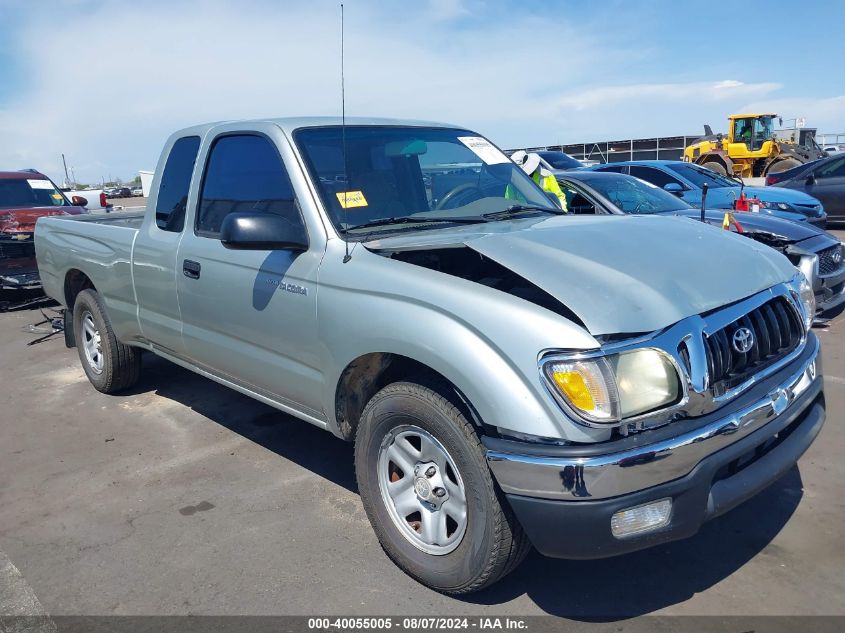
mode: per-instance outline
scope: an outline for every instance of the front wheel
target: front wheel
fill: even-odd
[[[448,399],[436,391],[415,383],[401,382],[386,386],[372,398],[363,412],[356,439],[355,460],[359,490],[366,513],[384,550],[401,569],[422,583],[441,592],[455,594],[472,592],[491,584],[512,570],[525,556],[529,548],[528,541],[494,483],[486,463],[484,450],[472,425]]]

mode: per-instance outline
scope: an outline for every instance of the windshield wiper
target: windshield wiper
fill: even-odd
[[[341,230],[342,233],[347,233],[365,228],[372,228],[397,224],[416,224],[439,223],[455,223],[462,224],[481,223],[487,221],[481,216],[441,217],[423,217],[404,216],[400,217],[384,218],[360,224]]]
[[[544,207],[536,205],[514,204],[501,211],[493,212],[482,214],[482,217],[496,219],[527,211],[537,211],[559,215],[563,215],[564,211],[560,209]]]

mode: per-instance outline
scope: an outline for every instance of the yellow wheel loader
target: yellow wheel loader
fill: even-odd
[[[727,136],[713,133],[709,125],[705,125],[705,135],[684,149],[683,161],[695,163],[724,175],[746,177],[760,177],[790,169],[804,163],[827,156],[814,141],[813,130],[804,129],[796,130],[788,138],[783,131],[774,132],[774,121],[779,115],[772,113],[758,114],[738,114],[729,116],[729,131]],[[803,142],[796,142],[796,131]]]

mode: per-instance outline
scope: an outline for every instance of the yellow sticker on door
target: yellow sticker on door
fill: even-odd
[[[350,191],[348,192],[341,192],[335,193],[338,199],[342,208],[346,209],[348,208],[363,207],[368,206],[366,199],[361,191]]]

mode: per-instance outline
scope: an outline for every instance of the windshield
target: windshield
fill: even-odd
[[[706,183],[709,188],[738,187],[741,185],[734,180],[705,168],[693,164],[670,164],[667,167],[681,176],[693,183],[696,187],[700,188]]]
[[[341,126],[301,128],[293,134],[335,228],[347,238],[357,239],[376,231],[416,230],[447,227],[449,222],[496,221],[485,216],[518,207],[530,207],[529,212],[561,212],[524,172],[487,140],[471,132],[459,129],[394,126],[347,126],[345,130],[346,170],[343,158],[344,135]]]
[[[767,140],[773,137],[773,122],[771,117],[761,117],[755,120],[754,128],[755,135],[758,140]]]
[[[674,211],[691,208],[688,204],[674,195],[648,182],[626,175],[607,174],[602,177],[590,178],[587,184],[614,204],[625,213],[634,214],[649,214]]]
[[[61,206],[69,206],[67,199],[54,186],[49,180],[41,178],[26,179],[22,178],[2,178],[0,182],[0,208],[23,208]]]
[[[542,151],[536,153],[543,159],[553,168],[562,170],[579,168],[584,166],[579,161],[562,152],[552,151]]]

